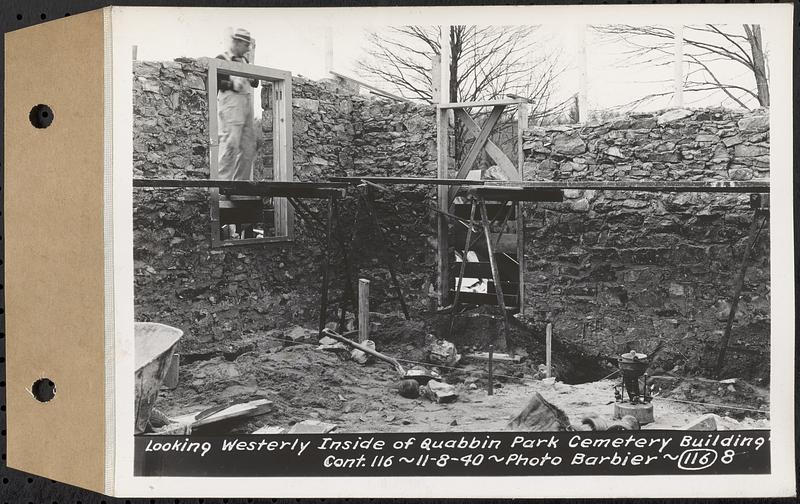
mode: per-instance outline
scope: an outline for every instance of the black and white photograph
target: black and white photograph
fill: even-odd
[[[573,433],[584,448],[619,447],[600,456],[563,454],[561,465],[549,460],[574,443],[569,436],[550,439],[560,448],[512,454],[491,475],[570,474],[660,474],[663,461],[631,450],[672,434],[676,448],[684,433],[722,462],[681,455],[679,469],[711,474],[769,473],[773,391],[786,385],[773,371],[775,338],[792,338],[792,333],[775,334],[769,180],[791,180],[791,163],[774,165],[770,111],[791,106],[775,99],[772,65],[782,41],[757,16],[752,23],[684,15],[623,17],[565,17],[558,23],[528,15],[474,23],[408,23],[383,8],[343,24],[281,16],[280,10],[178,10],[176,16],[151,16],[124,50],[132,89],[132,203],[136,464],[137,476],[231,476],[231,462],[217,473],[207,440],[294,442],[292,436],[314,434],[332,452],[319,463],[357,476],[364,463],[422,477],[439,468],[418,458],[413,474],[399,461],[351,456],[341,451],[380,433],[407,440],[429,436],[429,447],[496,449],[492,442],[524,445],[527,433]],[[738,465],[730,460],[744,451],[755,457]],[[270,469],[249,469],[240,474],[267,476]],[[154,452],[179,458],[154,462]]]

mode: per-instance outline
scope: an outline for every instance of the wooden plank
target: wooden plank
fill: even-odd
[[[462,304],[485,305],[497,306],[499,304],[495,293],[482,293],[460,292],[459,296]],[[517,309],[518,296],[508,294],[504,294],[503,298],[507,309]],[[455,290],[450,291],[450,295],[455,295]]]
[[[514,164],[510,161],[506,155],[491,139],[487,139],[485,146],[486,152],[511,180],[520,180],[521,178]],[[477,137],[480,132],[480,127],[464,109],[456,109],[455,113],[458,118],[462,122],[469,132]]]
[[[489,107],[516,105],[523,103],[521,100],[513,99],[505,99],[501,100],[495,100],[481,101],[465,102],[441,103],[437,105],[437,109],[451,109],[466,108]]]
[[[273,402],[266,399],[261,399],[245,403],[235,404],[223,409],[204,418],[197,420],[196,417],[200,412],[191,413],[170,419],[175,423],[190,425],[193,430],[199,427],[235,418],[242,418],[260,415],[271,412],[274,408]]]
[[[492,246],[496,257],[503,255],[510,255],[516,257],[517,235],[513,233],[503,233],[498,243],[497,240],[499,233],[491,233],[492,239]],[[488,250],[484,238],[472,244],[471,251],[476,253],[480,261],[488,259]],[[455,233],[455,238],[459,243],[463,243],[466,233],[465,228],[461,228]],[[514,281],[518,281],[515,276]]]
[[[492,360],[506,362],[518,363],[522,361],[521,356],[512,355],[505,353],[497,353],[493,352],[492,356]],[[464,355],[464,358],[470,359],[483,360],[489,360],[489,352],[475,352],[473,353]]]
[[[282,434],[286,432],[286,428],[277,426],[264,426],[251,433],[255,435],[271,435]]]
[[[280,124],[278,130],[280,134],[279,142],[280,148],[280,160],[277,181],[289,183],[294,180],[293,165],[293,130],[292,107],[292,76],[289,72],[287,78],[280,83],[282,113],[280,117]],[[278,214],[276,218],[276,227],[278,234],[287,236],[289,240],[294,240],[294,209],[288,203],[285,198],[277,198],[274,202]]]
[[[225,74],[230,75],[251,78],[257,78],[264,81],[277,82],[287,80],[291,80],[291,72],[273,68],[256,65],[213,58],[201,57],[198,61],[207,65],[210,73],[212,68]]]
[[[219,225],[232,224],[246,224],[263,223],[271,226],[274,221],[274,210],[269,209],[246,207],[241,208],[221,208]]]
[[[495,293],[494,286],[494,282],[491,277],[481,277],[477,278],[473,277],[469,277],[465,275],[462,288],[468,287],[476,281],[479,280],[485,280],[487,288],[487,293]],[[501,281],[501,285],[504,292],[515,292],[518,288],[518,283],[514,281]],[[455,290],[457,282],[457,278],[452,278],[450,281],[450,286],[451,290]],[[462,292],[471,292],[467,290],[462,290]]]
[[[482,150],[492,131],[499,120],[505,108],[505,106],[495,106],[482,127],[480,132],[470,148],[462,164],[459,169],[455,178],[460,179],[464,179],[472,168],[478,156]],[[449,197],[451,201],[459,190],[458,186],[449,187]]]
[[[369,339],[369,291],[370,281],[365,279],[359,279],[358,286],[358,320],[359,325],[358,329],[359,333],[359,342],[362,343]]]
[[[505,255],[501,254],[496,256],[500,280],[503,281],[515,282],[518,277],[519,266],[507,259]],[[470,278],[491,278],[491,269],[489,261],[483,261],[479,262],[467,262],[465,269],[465,277]],[[460,261],[454,264],[460,266]]]
[[[563,190],[559,189],[545,189],[521,187],[497,187],[481,186],[479,187],[471,187],[470,191],[480,195],[485,199],[514,201],[559,202],[563,202]]]
[[[323,422],[316,420],[306,420],[297,423],[289,429],[288,434],[323,434],[328,433],[336,429],[338,425]]]
[[[517,214],[516,210],[516,206],[510,206],[506,203],[487,203],[486,206],[488,214],[493,220],[501,221],[506,218],[506,214],[509,213],[508,220],[516,219]],[[469,219],[470,215],[470,203],[457,203],[453,205],[453,214],[463,219]]]
[[[352,77],[344,75],[334,71],[329,72],[340,79],[353,82],[360,86],[368,89],[381,96],[405,103],[413,103],[412,100],[403,97],[386,91],[375,86],[371,85]]]
[[[437,205],[440,211],[437,221],[437,253],[439,306],[445,306],[449,304],[448,286],[449,262],[449,250],[448,237],[449,225],[447,217],[441,213],[449,211],[449,195],[448,188],[444,185],[438,185],[437,190]],[[449,146],[448,131],[448,119],[446,111],[437,110],[437,175],[439,179],[448,179],[448,150]]]
[[[368,177],[329,177],[329,181],[358,184],[365,180],[386,185],[397,184],[420,185],[451,185],[497,187],[537,188],[542,189],[586,189],[616,191],[647,192],[662,193],[668,192],[749,193],[758,194],[769,193],[770,183],[768,179],[760,179],[745,181],[664,181],[657,182],[636,180],[628,181],[576,181],[572,180],[554,181],[513,181],[473,180],[445,178],[387,177],[370,176]]]

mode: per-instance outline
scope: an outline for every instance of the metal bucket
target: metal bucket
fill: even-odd
[[[176,346],[183,334],[181,330],[164,324],[145,322],[136,322],[134,335],[135,345],[135,434],[142,434],[146,427],[160,388],[169,369]]]

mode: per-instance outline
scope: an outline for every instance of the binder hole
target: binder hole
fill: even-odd
[[[48,402],[54,398],[56,391],[56,386],[49,378],[43,378],[34,382],[32,388],[33,395],[39,402]]]
[[[48,106],[44,104],[38,104],[31,109],[29,116],[30,121],[33,126],[40,129],[43,128],[47,128],[52,123],[54,116],[52,109]]]

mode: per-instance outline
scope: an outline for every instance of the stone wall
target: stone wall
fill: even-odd
[[[314,326],[318,311],[320,267],[324,256],[323,247],[312,236],[303,220],[295,219],[296,241],[221,249],[211,248],[208,193],[204,190],[162,190],[134,189],[134,239],[136,320],[155,320],[184,329],[183,352],[203,352],[241,332],[282,327],[295,323]],[[378,175],[423,176],[436,166],[434,113],[432,109],[360,96],[332,81],[315,82],[297,77],[293,81],[293,131],[295,179],[311,181],[334,175]],[[134,70],[134,177],[209,178],[206,70],[195,60],[181,59],[170,62],[136,62]],[[382,223],[411,306],[428,305],[430,286],[434,279],[435,247],[431,247],[433,232],[425,206],[420,204],[429,194],[427,190],[376,196],[376,205],[384,209]],[[397,302],[388,300],[388,275],[376,260],[379,241],[363,213],[355,237],[353,258],[363,277],[372,279],[372,304],[377,310],[397,310]],[[271,174],[271,104],[265,99],[256,173]],[[342,273],[341,259],[335,252],[331,299],[341,298]],[[342,204],[341,227],[352,224],[356,200],[348,197]]]
[[[748,195],[717,195],[705,193],[660,194],[567,190],[564,204],[544,204],[526,208],[526,283],[528,306],[536,315],[552,317],[559,337],[579,342],[585,349],[608,355],[630,346],[647,351],[659,337],[669,342],[662,353],[662,367],[683,366],[693,371],[705,370],[714,360],[729,308],[729,302],[752,217]],[[766,110],[746,114],[723,110],[674,110],[663,113],[624,117],[602,124],[529,129],[525,134],[525,180],[633,180],[656,181],[746,180],[769,177],[769,124]],[[766,225],[754,250],[736,320],[729,369],[730,373],[754,374],[768,380],[769,322],[769,233]]]
[[[648,351],[659,337],[668,341],[659,364],[663,368],[679,366],[690,372],[704,371],[715,357],[751,216],[747,195],[657,194],[594,191],[566,191],[566,202],[526,206],[526,311],[538,320],[553,319],[557,338],[573,341],[589,352],[609,356],[629,346]],[[295,242],[224,249],[211,249],[207,191],[135,189],[134,246],[137,320],[157,320],[182,328],[186,333],[183,352],[201,352],[244,331],[285,327],[293,323],[315,325],[323,248],[297,220]],[[724,110],[675,111],[626,117],[601,124],[533,128],[525,132],[525,180],[743,180],[768,177],[769,130],[766,111],[745,114]],[[295,179],[312,181],[335,175],[436,176],[434,109],[357,95],[333,81],[312,81],[297,77],[293,81],[293,131]],[[134,173],[135,177],[208,178],[208,162],[205,71],[196,61],[183,59],[172,62],[136,62],[134,73]],[[392,256],[412,308],[429,308],[435,288],[435,216],[426,208],[434,204],[435,188],[398,186],[391,193],[375,192]],[[747,277],[729,354],[730,374],[768,378],[769,324],[769,226],[762,230]],[[388,276],[377,260],[380,242],[364,213],[355,227],[355,197],[343,202],[341,234],[356,230],[353,258],[363,277],[371,279],[372,307],[379,311],[398,310],[397,302],[390,299]],[[271,115],[269,100],[264,99],[257,173],[271,174]],[[332,299],[341,297],[341,267],[335,271]]]

